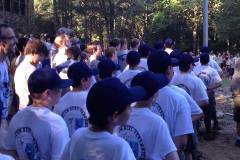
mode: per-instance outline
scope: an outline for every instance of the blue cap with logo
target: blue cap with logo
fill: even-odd
[[[184,65],[188,65],[193,64],[198,61],[198,59],[194,59],[190,54],[186,53],[183,53],[178,56],[179,58],[178,57],[179,61],[179,65],[183,66]]]
[[[132,88],[134,86],[140,86],[144,88],[146,93],[146,97],[145,95],[144,100],[146,100],[153,96],[158,90],[168,85],[169,81],[166,75],[162,74],[155,74],[149,71],[145,71],[138,74],[132,79],[131,84]]]
[[[41,93],[48,89],[53,89],[66,88],[71,86],[72,84],[72,80],[65,80],[60,78],[56,71],[56,70],[49,68],[42,68],[35,70],[30,76],[28,80],[28,88],[30,93]]]
[[[169,66],[174,66],[178,64],[178,60],[175,58],[171,58],[169,54],[166,52],[162,50],[157,52],[156,52],[149,55],[147,63],[148,65],[149,70],[154,72],[155,73],[159,73],[160,68],[167,68]]]
[[[143,87],[137,86],[129,88],[128,88],[122,83],[121,83],[119,79],[115,78],[107,78],[94,84],[93,86],[90,90],[87,97],[87,103],[86,101],[88,111],[91,117],[91,114],[98,114],[107,115],[112,114],[115,112],[122,112],[126,107],[127,106],[134,102],[141,100],[145,97],[145,91]]]
[[[102,79],[109,77],[111,77],[113,72],[119,70],[120,70],[120,66],[116,64],[110,59],[107,58],[102,60],[98,63],[99,77]]]

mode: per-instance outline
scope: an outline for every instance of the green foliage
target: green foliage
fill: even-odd
[[[98,39],[103,42],[104,42],[113,37],[125,37],[129,39],[133,37],[138,37],[153,43],[155,40],[164,40],[165,38],[170,36],[176,40],[178,47],[188,51],[199,49],[201,46],[202,40],[202,6],[203,0],[50,0],[35,0],[35,10],[36,14],[35,19],[35,32],[42,33],[40,32],[54,33],[57,27],[64,26],[74,28],[75,34],[88,40]],[[220,51],[228,49],[233,50],[240,49],[240,41],[238,37],[240,36],[240,14],[239,10],[240,6],[240,0],[209,0],[209,38],[210,46]]]

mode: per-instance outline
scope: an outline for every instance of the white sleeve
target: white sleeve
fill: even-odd
[[[51,138],[52,138],[51,141],[52,147],[51,156],[51,160],[59,160],[61,157],[65,147],[69,140],[69,135],[68,130],[66,126],[63,126],[57,133],[53,134]]]
[[[131,148],[128,143],[124,140],[123,139],[123,144],[124,144],[119,151],[120,153],[118,154],[121,154],[119,158],[119,160],[136,160],[136,159]]]
[[[180,106],[177,108],[179,108],[177,115],[175,127],[175,137],[178,136],[189,134],[193,133],[194,132],[192,123],[190,107],[185,97],[179,96],[179,104],[175,104]]]
[[[206,87],[200,78],[196,77],[194,90],[193,95],[192,94],[194,100],[197,102],[205,100],[208,100],[209,99],[207,93],[207,89]]]
[[[163,120],[162,119],[162,123],[158,125],[160,127],[156,128],[156,131],[153,137],[153,144],[154,154],[153,156],[157,158],[155,159],[159,159],[159,153],[161,158],[161,159],[165,159],[166,155],[172,152],[177,151],[176,147],[172,139],[167,125],[165,121]]]
[[[190,107],[191,111],[191,115],[197,115],[203,113],[202,109],[198,106],[198,105],[189,94],[185,93],[187,94],[184,94],[185,97]],[[184,92],[186,92],[185,90]]]
[[[217,71],[214,69],[211,77],[212,79],[212,83],[218,83],[222,81],[222,80]]]

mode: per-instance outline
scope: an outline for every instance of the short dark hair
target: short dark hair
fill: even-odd
[[[11,27],[7,24],[3,24],[5,23],[1,24],[0,25],[0,41],[4,40],[3,34],[2,33],[2,29],[5,28],[9,28]]]
[[[120,45],[120,39],[119,38],[115,38],[113,39],[109,42],[109,46],[112,47],[118,47],[116,46]]]
[[[105,56],[108,58],[112,58],[115,53],[116,49],[113,47],[108,47],[105,51]]]
[[[142,45],[140,45],[138,51],[140,55],[140,56],[145,58],[149,56],[148,55],[150,54],[150,47],[149,49],[148,45],[144,44]]]
[[[32,38],[34,39],[32,39],[28,41],[24,50],[24,53],[25,55],[30,54],[43,54],[46,58],[49,54],[49,52],[46,46],[43,42],[38,39]]]
[[[164,45],[166,46],[164,47],[170,48],[174,45],[174,41],[170,38],[167,38],[165,41]]]
[[[168,70],[169,66],[172,66],[171,61],[170,55],[164,51],[162,50],[160,50],[160,51],[152,53],[149,56],[147,62],[149,70],[155,73],[159,73],[166,74]]]
[[[73,46],[67,49],[67,53],[71,55],[72,56],[74,60],[76,60],[80,57],[81,53],[81,49],[80,48],[76,46]]]
[[[202,53],[200,56],[200,63],[204,65],[207,65],[209,63],[210,59],[209,54],[207,53]]]
[[[179,70],[183,72],[185,72],[189,71],[190,67],[191,64],[179,64]]]
[[[24,37],[18,39],[17,48],[20,52],[24,52],[24,49],[26,45],[29,40],[28,38]]]
[[[134,38],[132,39],[130,44],[131,48],[135,48],[140,42],[140,40],[136,38]]]
[[[140,54],[138,52],[134,51],[130,51],[127,55],[126,60],[127,64],[131,67],[137,66],[140,62]]]

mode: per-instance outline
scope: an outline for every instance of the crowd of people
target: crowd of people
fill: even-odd
[[[202,120],[205,126],[204,140],[214,140],[218,132],[221,128],[218,123],[216,113],[215,90],[221,86],[224,64],[220,67],[217,60],[211,54],[211,50],[207,47],[203,47],[198,56],[174,48],[174,40],[168,38],[162,43],[157,41],[153,47],[137,38],[133,38],[129,44],[126,38],[115,38],[110,40],[105,48],[98,42],[93,42],[86,44],[81,43],[79,39],[71,37],[71,30],[63,27],[58,29],[53,44],[46,35],[40,38],[30,37],[22,37],[17,39],[13,28],[5,24],[0,24],[0,113],[1,117],[0,159],[12,160],[10,156],[24,160],[80,160],[143,160],[147,159],[158,160],[164,159],[169,160],[197,160],[201,156],[197,148],[198,144],[198,133]],[[240,90],[239,86],[240,78],[240,60],[235,60],[236,68],[232,79],[232,89],[235,105],[235,114],[234,118],[237,123],[238,135],[235,145],[240,146],[240,105],[239,100]]]

